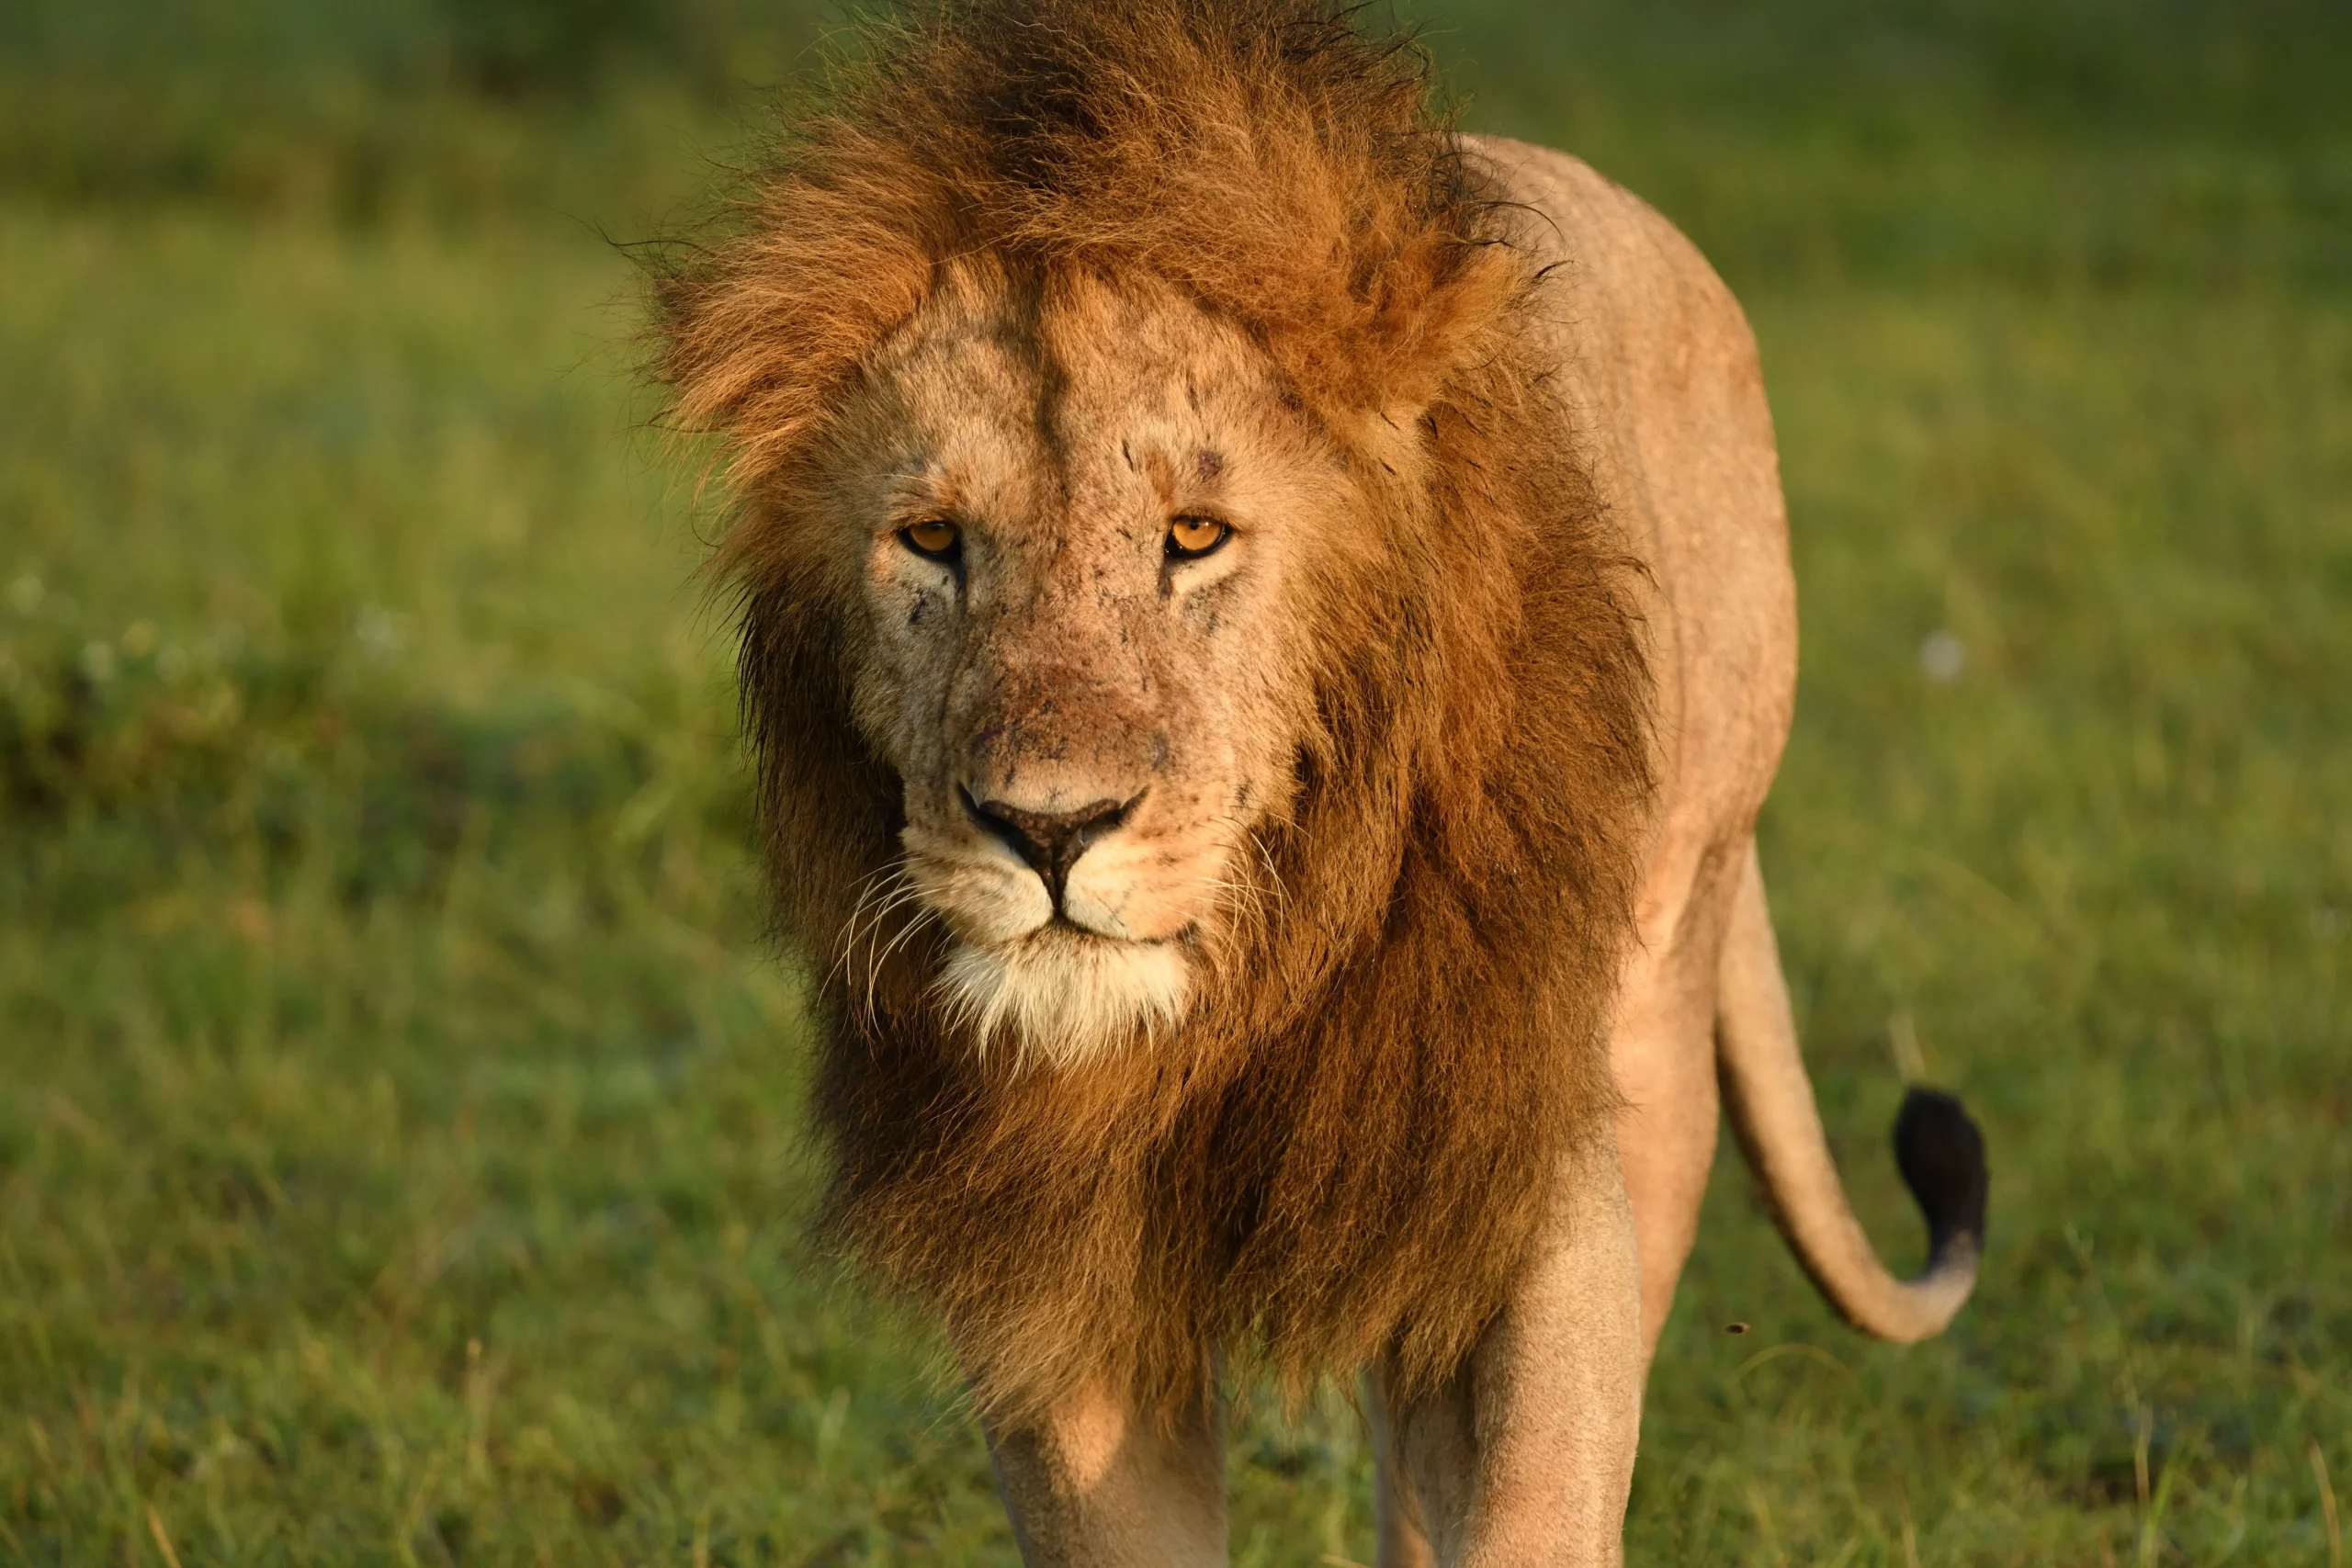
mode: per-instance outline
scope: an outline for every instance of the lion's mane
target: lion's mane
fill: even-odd
[[[874,29],[755,177],[735,224],[662,277],[663,370],[681,423],[723,434],[738,511],[718,558],[742,595],[741,678],[782,927],[826,978],[817,1112],[831,1157],[829,1230],[880,1280],[942,1310],[984,1408],[1015,1414],[1094,1376],[1164,1403],[1193,1398],[1211,1347],[1305,1381],[1384,1354],[1408,1390],[1448,1374],[1492,1316],[1542,1215],[1550,1172],[1614,1107],[1604,1032],[1615,970],[1627,942],[1646,797],[1647,687],[1625,574],[1547,379],[1535,317],[1537,271],[1483,175],[1431,107],[1425,61],[1403,41],[1365,37],[1330,0],[965,0]],[[1012,277],[1156,276],[1250,333],[1351,460],[1383,558],[1334,598],[1298,607],[1316,653],[1315,731],[1301,739],[1295,795],[1258,830],[1235,925],[1189,1015],[1171,1035],[1068,1070],[1024,1069],[956,1035],[930,996],[939,939],[889,925],[864,951],[897,951],[870,976],[842,958],[860,895],[895,859],[901,786],[853,730],[841,658],[855,586],[836,577],[812,520],[830,412],[882,339],[911,317],[947,268],[978,262]]]

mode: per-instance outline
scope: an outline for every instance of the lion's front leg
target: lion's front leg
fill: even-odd
[[[1527,1564],[1618,1564],[1638,1433],[1643,1366],[1639,1272],[1631,1213],[1611,1138],[1602,1137],[1564,1168],[1544,1234],[1501,1313],[1460,1371],[1434,1394],[1408,1404],[1388,1396],[1376,1371],[1371,1407],[1380,1463],[1381,1568],[1411,1568],[1428,1562],[1452,1568],[1501,1568]]]
[[[1227,1562],[1222,1415],[1206,1376],[1194,1408],[1171,1417],[1134,1410],[1125,1399],[1096,1386],[1062,1400],[1036,1422],[1012,1426],[988,1425],[988,1438],[997,1480],[1025,1562],[1031,1567],[1188,1568]]]

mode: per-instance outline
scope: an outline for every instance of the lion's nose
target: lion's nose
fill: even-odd
[[[1061,907],[1065,881],[1070,869],[1092,844],[1125,822],[1141,797],[1140,794],[1124,802],[1102,799],[1067,812],[1038,812],[993,799],[981,802],[959,786],[961,801],[978,825],[1009,847],[1037,873],[1046,885],[1057,910]]]

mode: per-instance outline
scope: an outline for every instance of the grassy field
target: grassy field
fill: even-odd
[[[686,462],[645,432],[630,265],[598,236],[654,231],[729,143],[724,79],[775,74],[808,26],[707,3],[673,35],[623,0],[574,48],[545,4],[382,6],[370,33],[259,0],[225,33],[202,6],[107,0],[130,46],[58,0],[0,23],[0,1561],[33,1563],[1012,1563],[981,1447],[926,1334],[831,1274],[806,1241],[800,987],[763,942],[719,625],[700,606]],[[1965,1091],[1994,1156],[1992,1252],[1979,1297],[1945,1339],[1905,1351],[1857,1340],[1816,1303],[1725,1156],[1654,1382],[1629,1542],[1643,1563],[2341,1565],[2352,1504],[2352,115],[2338,99],[2352,25],[2325,6],[1813,1],[1767,17],[1699,0],[1576,8],[1424,6],[1482,124],[1575,147],[1654,197],[1716,257],[1757,321],[1781,432],[1807,637],[1797,734],[1763,829],[1768,870],[1825,1111],[1858,1204],[1890,1257],[1918,1252],[1883,1138],[1906,1072]],[[1342,1398],[1289,1422],[1250,1414],[1233,1445],[1237,1562],[1368,1562],[1367,1461]]]

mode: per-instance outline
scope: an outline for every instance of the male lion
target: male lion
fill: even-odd
[[[740,226],[664,278],[665,373],[681,422],[724,435],[739,512],[718,559],[742,593],[741,678],[782,921],[824,975],[820,1118],[833,1159],[829,1228],[876,1277],[941,1313],[971,1385],[1022,1550],[1032,1563],[1216,1562],[1225,1555],[1218,1381],[1229,1358],[1300,1385],[1363,1368],[1380,1458],[1383,1563],[1617,1561],[1646,1363],[1692,1237],[1717,1126],[1717,1082],[1790,1242],[1836,1307],[1865,1331],[1905,1340],[1938,1332],[1970,1291],[1983,1228],[1982,1145],[1956,1101],[1918,1093],[1897,1125],[1898,1156],[1931,1224],[1930,1268],[1909,1284],[1887,1275],[1844,1203],[1800,1061],[1751,837],[1791,716],[1795,637],[1781,500],[1754,347],[1736,305],[1694,250],[1649,209],[1566,155],[1456,133],[1431,115],[1419,56],[1355,31],[1338,0],[964,0],[876,30],[759,178]]]

